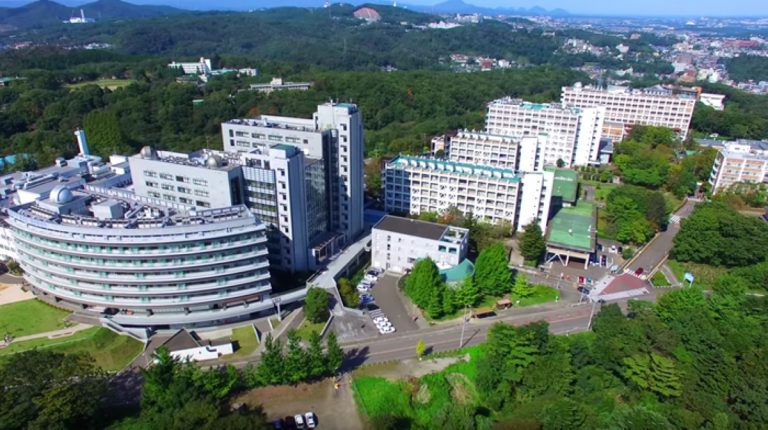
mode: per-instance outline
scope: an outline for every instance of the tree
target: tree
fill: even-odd
[[[681,384],[675,368],[674,362],[670,359],[652,352],[653,353],[624,358],[624,362],[626,367],[624,373],[627,378],[641,388],[652,392],[659,395],[664,398],[677,397],[681,395]]]
[[[323,289],[317,288],[309,288],[305,299],[304,312],[307,319],[314,323],[326,322],[330,316],[329,307],[331,295]]]
[[[463,306],[475,306],[478,302],[480,298],[480,293],[478,289],[471,276],[467,276],[462,285],[457,292],[456,297],[456,301],[458,305]]]
[[[359,293],[353,285],[352,285],[350,280],[346,278],[342,278],[338,280],[339,293],[345,306],[355,308],[359,306],[360,302],[360,297]]]
[[[526,276],[522,273],[518,272],[515,276],[515,281],[512,290],[513,295],[517,299],[523,299],[529,297],[533,294],[532,288],[529,284]]]
[[[435,319],[439,318],[443,315],[444,311],[443,304],[443,294],[441,290],[435,287],[432,291],[427,308],[427,312],[431,318]]]
[[[424,342],[423,339],[419,339],[416,346],[416,352],[417,356],[420,360],[424,356],[426,347]]]
[[[326,347],[327,351],[326,360],[328,367],[329,372],[335,372],[339,370],[343,364],[344,356],[344,352],[338,344],[336,336],[333,331],[329,331],[329,332],[326,338]]]
[[[308,376],[311,378],[319,378],[325,375],[328,370],[321,342],[321,337],[319,333],[315,331],[310,333],[309,346],[307,352],[307,356]]]
[[[546,242],[539,224],[536,220],[525,226],[518,242],[522,256],[528,261],[538,263],[546,250]]]
[[[297,383],[306,380],[309,375],[309,358],[307,353],[301,345],[301,338],[296,330],[289,330],[287,337],[288,341],[287,346],[287,351],[284,364],[285,379],[292,383]]]
[[[443,289],[442,298],[442,311],[444,315],[452,315],[456,311],[457,307],[457,303],[456,292],[453,288],[449,286],[445,286]]]
[[[261,359],[256,370],[255,376],[253,381],[259,385],[276,385],[282,383],[286,380],[284,367],[285,359],[283,353],[283,349],[280,340],[274,340],[271,334],[267,334],[264,343],[264,349],[261,355]]]
[[[91,147],[89,149],[92,153],[107,157],[114,154],[128,155],[132,152],[131,147],[127,144],[127,140],[121,130],[117,115],[114,111],[98,110],[100,111],[94,111],[85,116],[83,122],[83,127],[86,133],[88,142]]]
[[[406,281],[405,292],[417,306],[424,309],[431,305],[436,306],[442,306],[440,298],[436,300],[439,301],[433,304],[436,295],[441,295],[443,286],[442,278],[434,261],[428,258],[417,261]]]
[[[498,296],[502,295],[509,291],[511,282],[511,273],[508,267],[507,253],[504,245],[499,243],[491,246],[483,250],[477,258],[474,277],[474,283],[483,294]]]
[[[0,428],[70,428],[91,426],[100,408],[100,401],[106,391],[106,373],[96,366],[92,358],[86,354],[64,354],[47,350],[32,350],[9,355],[0,366]]]

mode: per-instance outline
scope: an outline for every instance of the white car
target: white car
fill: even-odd
[[[305,418],[306,424],[309,429],[313,429],[316,428],[316,423],[314,417],[314,413],[312,412],[306,412],[304,416]]]
[[[356,287],[359,292],[363,292],[364,293],[369,291],[371,287],[361,284]]]
[[[376,316],[378,317],[374,317],[373,320],[374,322],[379,321],[388,321],[388,318],[384,316]]]
[[[376,323],[376,324],[379,329],[390,328],[392,327],[392,324],[389,322],[384,322],[380,323]]]
[[[296,414],[294,417],[295,422],[296,424],[296,428],[299,429],[304,429],[305,427],[303,416],[300,414]]]
[[[393,333],[396,331],[394,327],[390,326],[391,327],[381,328],[379,330],[381,334],[388,334]]]

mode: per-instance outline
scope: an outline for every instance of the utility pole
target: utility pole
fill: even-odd
[[[469,305],[465,305],[465,311],[463,315],[462,328],[459,346],[459,348],[462,348],[463,346],[465,330],[468,319],[467,316],[467,312],[470,308]]]

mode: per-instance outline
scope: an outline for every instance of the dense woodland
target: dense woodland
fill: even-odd
[[[739,82],[756,81],[754,82],[764,81],[768,81],[768,58],[759,56],[744,55],[728,59],[725,63],[729,74],[732,80]]]

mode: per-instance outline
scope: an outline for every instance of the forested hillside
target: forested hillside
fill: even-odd
[[[269,96],[245,90],[249,81],[230,76],[215,78],[204,87],[175,83],[175,76],[161,61],[122,57],[92,51],[82,58],[72,56],[68,70],[28,70],[23,73],[29,79],[0,90],[0,147],[5,154],[28,153],[42,165],[50,164],[59,155],[71,155],[76,150],[71,131],[86,124],[99,124],[99,128],[109,128],[110,141],[93,141],[95,152],[106,155],[113,151],[132,153],[144,145],[176,150],[195,150],[203,147],[220,148],[220,123],[230,118],[274,114],[310,117],[317,104],[332,99],[358,103],[364,115],[366,130],[366,148],[368,155],[389,155],[401,152],[420,153],[433,134],[464,127],[482,128],[485,105],[490,100],[507,95],[519,96],[536,101],[557,100],[561,86],[586,78],[577,72],[549,67],[467,74],[444,72],[335,72],[312,68],[267,64],[268,71],[295,80],[308,80],[316,83],[310,91],[275,93]],[[70,87],[66,84],[104,77],[115,76],[135,79],[135,84],[113,91],[94,85]],[[56,62],[30,53],[29,59],[16,61],[42,67]],[[195,99],[203,100],[201,104],[193,105]],[[89,59],[94,62],[78,64]],[[222,62],[237,60],[224,58]]]

